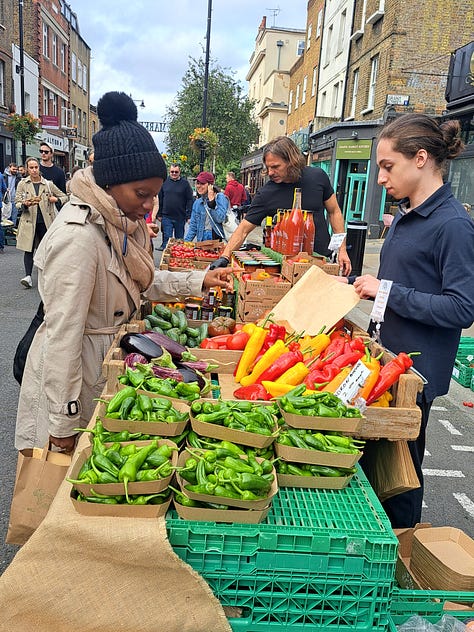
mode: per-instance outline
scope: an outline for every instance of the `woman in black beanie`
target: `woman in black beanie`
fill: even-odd
[[[137,122],[137,109],[132,99],[124,93],[109,92],[99,100],[97,109],[102,128],[93,136],[94,164],[76,173],[71,181],[71,198],[51,226],[35,255],[40,295],[44,304],[45,319],[37,331],[27,358],[18,407],[15,443],[17,450],[43,446],[49,441],[63,451],[73,451],[77,436],[74,428],[86,426],[92,415],[95,398],[101,395],[104,385],[101,369],[104,356],[120,326],[137,315],[142,294],[151,300],[176,301],[199,293],[212,286],[230,287],[228,270],[199,271],[179,274],[155,270],[144,216],[153,209],[153,201],[167,175],[165,163],[149,132]]]

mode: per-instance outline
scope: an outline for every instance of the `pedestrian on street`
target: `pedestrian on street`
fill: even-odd
[[[227,183],[224,192],[228,199],[232,208],[242,206],[246,203],[247,199],[247,195],[244,186],[236,180],[235,173],[229,170],[226,175],[226,181]]]
[[[0,254],[4,254],[5,239],[5,235],[4,230],[2,223],[2,211],[3,197],[7,189],[7,186],[3,175],[0,172]]]
[[[375,299],[382,279],[392,281],[386,308],[380,328],[380,339],[383,346],[396,354],[400,352],[421,352],[413,358],[415,368],[428,380],[417,400],[421,413],[421,427],[418,439],[408,442],[411,454],[421,487],[390,498],[382,504],[394,528],[412,527],[421,520],[423,493],[422,463],[424,455],[427,423],[433,399],[447,393],[462,329],[470,327],[474,320],[474,223],[453,195],[450,184],[442,182],[447,161],[459,155],[463,148],[458,121],[451,120],[441,123],[423,114],[407,114],[397,118],[381,130],[377,145],[378,181],[394,199],[400,200],[399,210],[385,238],[380,255],[380,265],[377,277],[364,275],[354,279],[354,287],[361,299]],[[366,445],[364,453],[377,448],[376,443]],[[376,325],[371,323],[370,332]]]
[[[26,162],[27,176],[20,181],[16,189],[15,204],[18,210],[22,211],[18,226],[16,241],[16,247],[24,252],[24,259],[25,275],[20,281],[22,285],[28,289],[32,287],[33,256],[46,232],[56,217],[57,211],[57,203],[62,206],[67,200],[67,195],[52,182],[41,176],[39,161],[35,158],[28,158]]]
[[[104,357],[120,327],[139,314],[142,296],[155,301],[176,301],[216,286],[231,289],[230,270],[177,273],[155,270],[150,240],[144,216],[152,210],[154,199],[166,178],[166,165],[151,135],[137,120],[137,109],[132,99],[123,92],[109,92],[98,101],[97,112],[102,127],[94,136],[94,164],[77,172],[71,182],[71,198],[58,215],[42,241],[35,257],[38,273],[40,295],[44,305],[44,321],[37,330],[28,354],[21,386],[16,425],[15,445],[18,450],[44,446],[48,441],[63,451],[72,451],[76,445],[77,429],[88,424],[105,383],[101,370]]]
[[[11,215],[8,219],[13,222],[13,224],[16,228],[17,222],[17,215],[18,211],[14,203],[16,192],[16,188],[18,184],[21,179],[21,175],[19,174],[17,165],[13,162],[11,162],[5,171],[4,175],[7,187],[8,195],[10,200],[11,206]]]
[[[53,163],[54,150],[49,144],[43,141],[40,144],[39,152],[41,157],[40,168],[41,175],[47,180],[49,180],[53,182],[57,188],[66,193],[66,178],[64,170]]]
[[[184,236],[185,224],[190,219],[193,202],[193,194],[192,189],[187,179],[181,177],[181,170],[178,164],[174,163],[170,165],[169,176],[164,182],[159,194],[159,206],[157,218],[161,221],[161,226],[163,237],[162,243],[158,250],[164,250],[170,238],[174,236],[177,239],[183,239]]]
[[[209,172],[200,172],[196,179],[196,186],[198,197],[193,204],[191,218],[185,237],[186,242],[195,239],[198,241],[214,239],[220,240],[224,239],[225,235],[222,223],[225,220],[229,202],[226,196],[215,185],[215,179],[213,174]]]
[[[313,250],[322,255],[330,255],[328,248],[330,238],[324,212],[326,210],[330,224],[334,233],[345,233],[343,217],[327,174],[320,167],[306,167],[305,159],[294,142],[289,137],[281,136],[269,142],[263,150],[263,162],[270,180],[257,191],[243,219],[229,240],[223,251],[222,257],[214,262],[211,267],[227,266],[230,260],[232,251],[238,250],[250,232],[260,225],[266,216],[275,214],[278,209],[292,209],[294,188],[302,188],[302,208],[312,211],[316,230]],[[344,241],[339,250],[338,257],[339,266],[344,275],[350,274],[351,266]]]

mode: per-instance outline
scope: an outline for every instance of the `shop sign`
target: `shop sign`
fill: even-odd
[[[343,159],[349,159],[353,160],[360,159],[370,159],[372,146],[372,140],[360,139],[362,140],[354,140],[338,140],[336,150],[336,159],[340,160]]]
[[[409,95],[392,94],[388,94],[386,97],[386,105],[393,105],[408,106],[409,104],[409,99],[410,99]]]
[[[46,115],[41,115],[40,119],[41,121],[41,127],[45,129],[59,129],[59,120],[58,116]]]
[[[328,149],[330,150],[323,150],[312,154],[312,161],[315,162],[320,162],[327,161],[332,159],[332,149]]]
[[[242,161],[241,166],[242,170],[253,166],[261,167],[262,166],[262,162],[263,152],[262,152],[257,155],[246,159]]]

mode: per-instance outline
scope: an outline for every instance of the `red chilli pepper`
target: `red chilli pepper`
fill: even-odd
[[[371,404],[384,394],[398,379],[403,374],[413,365],[413,361],[410,356],[419,355],[419,352],[407,353],[401,352],[381,368],[379,377],[367,400],[367,405]]]
[[[298,350],[296,351],[289,351],[280,356],[258,379],[257,382],[261,384],[262,381],[274,381],[290,368],[299,362],[303,361],[303,354]]]
[[[233,396],[237,399],[254,401],[259,400],[270,400],[271,396],[261,384],[254,384],[247,386],[238,388],[234,391]]]

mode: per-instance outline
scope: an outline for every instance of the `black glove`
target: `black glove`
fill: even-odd
[[[210,270],[214,270],[214,269],[222,267],[223,268],[227,267],[229,265],[230,261],[227,257],[223,256],[221,256],[213,262],[211,264],[209,267]]]

